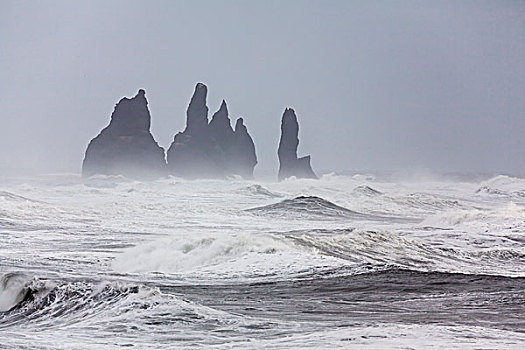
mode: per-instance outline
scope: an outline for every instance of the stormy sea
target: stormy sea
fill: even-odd
[[[233,178],[226,180],[184,180],[173,177],[144,183],[117,176],[96,176],[86,179],[70,174],[23,177],[3,177],[0,182],[0,349],[111,349],[121,347],[143,349],[199,348],[204,349],[406,349],[410,348],[525,349],[525,179],[501,175],[494,177],[447,176],[408,177],[326,174],[320,180],[248,181]]]

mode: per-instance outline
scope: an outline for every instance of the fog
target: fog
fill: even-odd
[[[299,155],[311,154],[313,168],[319,171],[392,171],[481,172],[525,174],[525,2],[521,1],[114,1],[0,1],[0,172],[79,172],[86,146],[108,123],[115,104],[124,96],[131,97],[141,88],[145,89],[152,118],[152,133],[161,146],[168,148],[176,133],[184,129],[186,108],[196,83],[203,82],[209,87],[208,104],[211,116],[224,98],[228,103],[231,121],[242,115],[255,143],[259,162],[255,174],[277,172],[277,151],[281,117],[285,107],[295,107],[300,125]]]

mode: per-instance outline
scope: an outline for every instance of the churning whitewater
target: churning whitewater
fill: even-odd
[[[462,177],[453,178],[399,179],[366,175],[344,176],[329,174],[317,180],[291,178],[279,183],[241,180],[186,180],[171,178],[143,183],[119,177],[56,175],[22,178],[3,178],[0,184],[0,347],[45,349],[64,348],[87,349],[127,347],[159,349],[164,348],[254,348],[277,349],[302,348],[434,348],[521,349],[525,343],[525,179],[502,176],[485,179]]]

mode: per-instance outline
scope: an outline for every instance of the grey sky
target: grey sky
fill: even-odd
[[[289,106],[296,109],[300,125],[299,155],[311,154],[313,167],[319,170],[382,170],[427,169],[439,171],[475,171],[525,173],[525,1],[130,1],[0,1],[0,169],[26,168],[44,171],[79,171],[87,143],[107,124],[114,106],[122,96],[134,96],[139,88],[145,88],[152,117],[152,132],[161,146],[168,148],[175,133],[184,128],[186,108],[195,84],[200,81],[208,85],[210,116],[219,106],[222,98],[227,100],[232,121],[242,114],[255,142],[259,161],[256,171],[277,171],[277,150],[282,112]]]

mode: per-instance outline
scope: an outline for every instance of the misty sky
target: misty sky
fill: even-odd
[[[465,171],[525,174],[525,1],[104,1],[0,1],[0,172],[21,169],[50,172],[79,172],[87,143],[107,125],[115,104],[124,96],[133,97],[139,88],[145,88],[152,117],[152,133],[161,146],[168,148],[174,135],[184,128],[186,109],[196,82],[207,84],[210,118],[224,97],[228,103],[231,120],[242,115],[255,142],[259,163],[255,172],[278,171],[277,152],[281,117],[285,107],[294,107],[300,122],[299,156],[311,154],[314,169],[323,171],[402,170]]]

